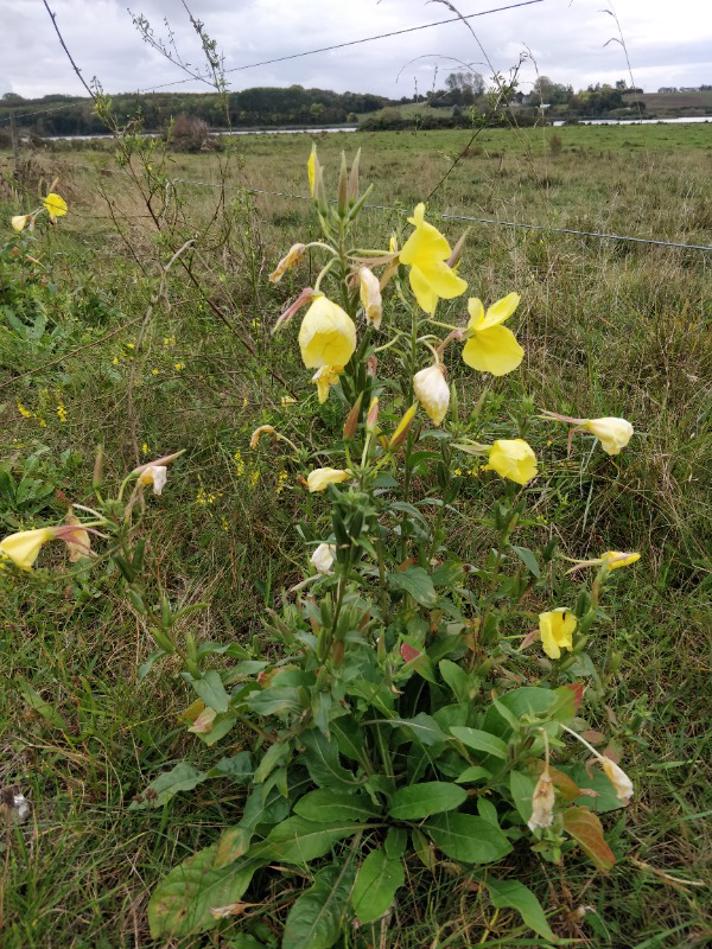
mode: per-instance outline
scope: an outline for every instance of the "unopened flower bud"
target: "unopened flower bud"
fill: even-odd
[[[306,246],[302,243],[295,243],[280,261],[275,269],[269,276],[269,281],[273,283],[279,282],[284,274],[298,264],[304,256],[306,252]]]
[[[375,396],[370,403],[366,420],[366,428],[369,433],[375,433],[377,430],[377,423],[379,412],[379,399]]]
[[[457,267],[460,261],[468,232],[467,229],[461,236],[455,245],[450,256],[446,262],[449,267],[453,269]]]
[[[349,176],[347,194],[348,205],[351,207],[355,204],[359,196],[359,169],[360,163],[361,149],[360,146],[356,153]]]
[[[361,392],[356,401],[350,410],[344,424],[343,431],[343,439],[348,440],[353,438],[358,427],[358,423],[363,399],[363,392]]]
[[[154,495],[160,496],[167,481],[167,474],[168,468],[164,465],[147,465],[139,476],[137,483],[142,487],[151,485],[153,490]]]
[[[272,335],[279,330],[303,307],[311,303],[314,298],[314,290],[310,287],[305,287],[295,300],[281,313],[271,331]]]
[[[341,161],[337,192],[337,202],[338,212],[341,217],[345,216],[348,209],[348,169],[345,154],[342,150],[341,157]]]
[[[11,218],[11,226],[15,231],[20,232],[25,228],[30,217],[30,215],[16,215]]]
[[[393,450],[399,447],[404,441],[412,424],[414,418],[417,411],[418,402],[412,404],[404,414],[390,439],[388,445],[389,449]]]

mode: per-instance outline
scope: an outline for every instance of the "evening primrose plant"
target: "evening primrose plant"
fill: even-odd
[[[267,611],[263,643],[203,643],[184,652],[183,677],[196,696],[182,718],[189,732],[208,746],[227,740],[232,751],[203,772],[183,761],[159,776],[131,806],[160,807],[178,793],[220,776],[246,788],[244,802],[214,842],[176,867],[153,892],[148,914],[154,938],[179,938],[214,928],[255,938],[244,908],[256,905],[276,874],[295,890],[284,912],[281,945],[306,949],[387,944],[387,925],[414,867],[465,874],[499,908],[513,908],[542,940],[557,941],[538,897],[516,878],[517,860],[541,859],[565,868],[583,854],[604,874],[617,862],[599,816],[630,803],[633,785],[610,751],[600,752],[584,739],[587,713],[603,702],[611,669],[597,669],[586,648],[603,616],[602,602],[614,571],[635,564],[638,553],[610,551],[587,561],[574,561],[566,603],[553,600],[550,587],[567,584],[553,541],[537,552],[521,544],[519,533],[533,522],[527,510],[531,487],[543,476],[535,449],[514,429],[508,437],[490,437],[476,410],[465,422],[448,379],[448,364],[464,362],[465,386],[519,370],[524,351],[509,326],[521,301],[514,291],[486,308],[459,273],[465,242],[449,243],[420,203],[408,219],[409,229],[380,250],[355,244],[354,229],[368,194],[359,186],[359,154],[349,168],[343,155],[333,202],[315,148],[307,162],[308,183],[322,234],[318,241],[294,243],[272,272],[273,283],[301,266],[307,251],[319,261],[316,279],[287,306],[274,326],[291,344],[309,394],[301,410],[320,412],[330,400],[343,414],[343,426],[314,450],[266,423],[255,430],[250,447],[301,470],[308,516],[296,527],[304,542],[304,575]],[[479,526],[494,539],[479,563],[464,561],[450,539],[453,522]],[[453,473],[463,461],[478,465],[486,506],[460,500],[460,480]],[[609,430],[566,418],[606,443]]]

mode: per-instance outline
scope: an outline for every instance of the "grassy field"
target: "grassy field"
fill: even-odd
[[[623,415],[634,423],[637,437],[616,461],[598,454],[566,458],[565,429],[553,433],[531,532],[538,540],[556,537],[571,557],[606,549],[640,549],[642,561],[617,588],[596,653],[619,663],[615,689],[596,724],[622,748],[638,793],[630,808],[607,825],[614,847],[632,854],[605,877],[580,860],[561,869],[531,862],[523,869],[559,932],[581,945],[659,949],[710,945],[709,882],[710,755],[712,368],[711,253],[573,236],[518,226],[566,227],[712,245],[712,127],[659,126],[489,131],[477,137],[429,204],[433,212],[507,221],[508,227],[471,221],[462,271],[473,293],[490,302],[516,288],[524,298],[515,320],[527,371],[476,386],[452,363],[452,377],[464,411],[479,399],[489,429],[530,416],[532,405],[578,416]],[[253,427],[269,421],[298,439],[312,437],[281,397],[314,398],[290,331],[274,340],[269,331],[284,304],[302,287],[298,275],[273,288],[265,278],[289,244],[316,235],[310,204],[284,195],[303,194],[310,135],[242,137],[219,174],[217,155],[172,156],[155,207],[167,197],[161,236],[125,171],[108,150],[69,150],[25,155],[17,195],[5,187],[4,216],[32,206],[38,190],[55,178],[72,211],[32,251],[38,263],[3,256],[0,295],[0,463],[24,489],[0,493],[0,534],[64,515],[66,497],[90,502],[95,445],[104,443],[106,480],[117,480],[138,461],[183,447],[189,451],[149,514],[148,570],[177,600],[209,604],[193,623],[198,638],[262,642],[261,616],[285,584],[298,580],[305,555],[293,527],[309,503],[293,469],[270,466],[248,447]],[[127,811],[129,803],[159,772],[184,756],[200,767],[241,746],[208,750],[188,736],[177,716],[190,700],[187,687],[168,664],[140,679],[137,670],[152,648],[138,621],[108,582],[72,591],[60,570],[15,577],[0,571],[0,785],[18,785],[34,806],[27,824],[7,828],[0,843],[0,940],[7,949],[151,947],[144,908],[156,880],[240,813],[242,797],[228,782],[212,782],[156,811]],[[363,148],[362,180],[375,182],[372,204],[361,225],[366,246],[384,246],[392,230],[405,231],[404,210],[430,193],[468,142],[468,132],[334,134],[319,138],[320,157],[334,181],[340,149]],[[390,948],[540,945],[507,910],[497,916],[444,864],[428,888],[411,879],[412,898],[381,944]],[[185,239],[201,234],[201,290],[176,266],[148,321],[143,317],[156,290],[159,267]],[[453,542],[473,560],[486,544],[474,519],[453,524]],[[263,903],[266,932],[280,916],[279,892],[248,895]],[[189,939],[181,946],[236,946],[238,922],[221,937]],[[339,427],[331,402],[317,424]],[[466,224],[440,221],[453,242]],[[442,318],[463,319],[462,302],[454,301]],[[3,155],[0,167],[8,178],[12,157]]]

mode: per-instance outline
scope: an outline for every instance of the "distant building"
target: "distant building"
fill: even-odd
[[[658,89],[658,94],[673,94],[678,92],[678,89],[675,87],[662,87]]]
[[[700,91],[698,87],[680,87],[679,91],[683,93],[695,93]]]

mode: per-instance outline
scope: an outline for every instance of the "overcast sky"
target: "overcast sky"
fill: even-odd
[[[440,3],[413,0],[190,0],[191,9],[218,41],[228,66],[238,66],[331,44],[444,19],[453,15]],[[483,57],[463,23],[455,23],[289,62],[230,73],[233,90],[259,85],[290,85],[373,92],[398,97],[432,87],[436,65],[441,79],[458,65],[445,56],[477,64]],[[506,71],[528,46],[542,75],[580,87],[595,81],[611,81],[628,76],[624,54],[618,42],[603,46],[617,31],[614,20],[602,11],[608,0],[543,0],[535,5],[470,20],[495,68]],[[199,51],[180,0],[54,0],[51,4],[68,46],[88,79],[96,75],[107,92],[129,91],[179,80],[185,75],[142,42],[125,7],[146,14],[158,32],[166,34],[163,19],[168,18],[183,56],[191,62],[199,62]],[[662,85],[691,86],[712,82],[712,0],[615,0],[637,84],[652,92]],[[0,0],[0,94],[10,91],[29,97],[61,92],[79,94],[83,91],[59,45],[41,0]],[[515,0],[457,0],[461,13],[484,11]],[[525,90],[536,74],[530,65],[520,74]],[[172,89],[201,90],[200,84],[192,81]],[[485,64],[474,67],[487,75]]]

